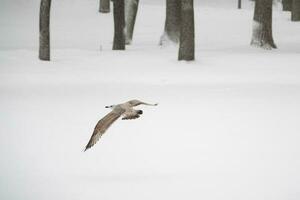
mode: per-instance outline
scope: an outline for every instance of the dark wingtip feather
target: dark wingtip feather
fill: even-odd
[[[92,147],[88,144],[87,144],[84,150],[84,152],[91,148]]]
[[[138,110],[137,114],[138,113],[140,115],[144,114],[143,113],[143,111],[142,110]]]

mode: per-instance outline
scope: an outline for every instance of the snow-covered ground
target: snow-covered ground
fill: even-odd
[[[159,47],[158,42],[163,30],[165,9],[161,1],[141,0],[133,43],[125,52],[112,51],[112,14],[102,15],[97,12],[98,0],[68,0],[52,2],[51,27],[52,62],[42,62],[37,59],[39,0],[0,0],[0,172],[0,199],[7,200],[68,200],[98,199],[109,200],[127,199],[134,200],[198,199],[213,200],[300,200],[300,104],[300,24],[290,22],[288,13],[281,12],[279,8],[274,8],[274,39],[280,49],[268,51],[250,47],[252,16],[253,12],[251,3],[246,3],[246,9],[236,10],[236,0],[208,0],[196,2],[195,14],[196,24],[196,61],[191,63],[177,62],[177,46]],[[159,103],[158,107],[142,108],[145,114],[136,121],[117,121],[92,149],[84,153],[83,149],[91,136],[95,123],[109,111],[104,106],[125,101],[135,98],[150,102]]]

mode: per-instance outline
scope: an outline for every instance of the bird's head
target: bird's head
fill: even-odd
[[[109,105],[111,106],[105,106],[105,108],[109,108],[113,109],[114,107],[114,105]]]

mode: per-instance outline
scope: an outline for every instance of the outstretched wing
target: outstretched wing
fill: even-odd
[[[121,116],[124,111],[122,110],[118,110],[120,111],[113,110],[104,117],[98,122],[90,139],[88,143],[85,148],[85,151],[90,148],[97,143],[97,142],[100,138],[112,124],[114,122]]]

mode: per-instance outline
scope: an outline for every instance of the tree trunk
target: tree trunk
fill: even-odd
[[[193,0],[181,0],[181,19],[180,38],[180,44],[179,51],[178,60],[184,60],[189,61],[194,60],[195,41],[194,26],[194,13]]]
[[[292,21],[300,21],[300,0],[293,0],[292,9]]]
[[[125,36],[126,36],[125,40],[126,44],[131,44],[132,40],[133,34],[136,18],[138,8],[139,0],[125,0],[125,24],[126,24],[125,28],[126,32]]]
[[[99,12],[104,13],[109,13],[110,11],[110,0],[100,0],[99,11]]]
[[[50,14],[51,0],[41,0],[40,9],[39,29],[40,33],[39,38],[39,59],[49,61],[50,59],[50,32],[49,28],[50,22]]]
[[[292,0],[282,0],[283,11],[291,11],[292,9]]]
[[[125,36],[124,32],[125,24],[124,3],[124,0],[114,0],[113,2],[113,6],[114,24],[114,37],[113,46],[113,50],[125,50]]]
[[[272,0],[256,0],[255,4],[254,19],[253,29],[251,45],[258,46],[263,48],[268,49],[276,48],[276,46],[273,39],[272,32]]]
[[[167,42],[170,41],[177,43],[179,42],[180,32],[180,10],[181,0],[166,0],[166,15],[164,31],[163,35],[161,37],[160,41],[160,45],[162,45]]]
[[[241,2],[242,4],[241,0],[238,0],[238,9],[241,9]]]

